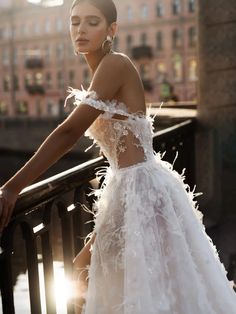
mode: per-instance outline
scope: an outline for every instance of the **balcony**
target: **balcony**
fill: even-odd
[[[132,57],[134,60],[138,60],[143,58],[147,58],[149,59],[153,58],[153,51],[151,46],[142,45],[142,46],[133,47],[132,50],[132,54],[131,52]]]
[[[26,85],[25,87],[28,93],[31,94],[44,94],[45,92],[44,86],[42,85]]]
[[[19,196],[13,216],[9,224],[2,234],[0,240],[1,249],[0,254],[0,287],[2,302],[2,313],[5,314],[22,313],[21,308],[15,308],[15,301],[14,286],[20,273],[14,268],[13,259],[17,252],[14,243],[19,234],[15,235],[20,226],[23,247],[19,247],[21,259],[25,247],[26,255],[26,264],[29,289],[25,292],[29,298],[30,313],[42,313],[42,303],[46,308],[46,313],[57,313],[55,297],[52,293],[52,284],[54,280],[54,251],[55,241],[58,246],[58,235],[53,243],[52,231],[56,229],[61,230],[59,245],[61,246],[62,260],[66,278],[72,279],[72,262],[74,257],[83,246],[83,241],[81,237],[88,233],[92,230],[92,226],[85,225],[84,221],[92,218],[88,216],[86,218],[82,215],[91,215],[81,210],[84,205],[90,208],[93,200],[88,194],[93,181],[96,177],[96,169],[105,164],[105,158],[99,157],[50,178],[28,187]],[[195,124],[191,119],[154,134],[153,143],[155,151],[166,152],[164,159],[172,163],[178,150],[178,157],[174,164],[174,169],[180,172],[185,168],[186,181],[192,189],[195,183],[194,148]],[[40,292],[39,267],[39,262],[43,264],[43,283],[45,294]],[[74,314],[73,300],[68,299],[65,313]],[[57,215],[56,225],[53,218],[53,213]]]
[[[25,67],[28,69],[37,69],[42,68],[44,67],[44,63],[42,58],[40,57],[30,57],[32,58],[27,58],[25,61]]]

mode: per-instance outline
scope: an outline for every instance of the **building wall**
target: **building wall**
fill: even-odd
[[[86,88],[89,83],[90,74],[86,64],[81,56],[74,55],[69,32],[69,12],[71,1],[67,1],[61,6],[47,8],[29,3],[25,0],[15,0],[14,7],[0,9],[0,70],[1,74],[0,81],[0,114],[17,115],[45,116],[58,115],[64,111],[63,104],[68,86],[79,87],[82,83]],[[117,43],[114,48],[118,51],[126,53],[130,56],[141,73],[143,80],[147,83],[146,100],[154,102],[159,101],[163,92],[163,81],[171,84],[179,100],[191,100],[196,99],[196,70],[193,71],[196,66],[196,35],[191,47],[189,43],[188,33],[191,26],[196,29],[195,22],[196,10],[190,14],[188,7],[189,0],[179,0],[181,7],[180,14],[174,15],[172,11],[172,0],[137,0],[133,2],[126,0],[115,0],[118,11],[118,23],[119,27],[116,39]],[[145,45],[152,53],[152,57],[141,55],[138,60],[133,58],[133,48]],[[178,47],[173,48],[172,33],[175,28],[182,32],[182,38]],[[157,17],[157,5],[163,3],[163,13],[162,17]],[[162,32],[162,48],[157,46],[157,32]],[[12,88],[12,76],[16,76],[18,88]],[[35,65],[39,64],[34,69],[26,65],[27,60]],[[192,63],[192,74],[189,78],[189,67]],[[128,36],[132,36],[132,43],[127,43]],[[29,86],[26,90],[26,80]]]

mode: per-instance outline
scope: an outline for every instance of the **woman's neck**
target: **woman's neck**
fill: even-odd
[[[101,50],[95,52],[86,54],[84,56],[88,65],[92,72],[92,74],[93,76],[99,64],[105,55]]]

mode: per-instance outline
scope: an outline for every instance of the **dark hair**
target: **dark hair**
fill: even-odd
[[[88,2],[95,6],[95,7],[101,11],[101,12],[105,17],[107,21],[108,25],[112,24],[112,23],[117,21],[117,12],[116,7],[113,1],[111,0],[74,0],[71,7],[71,12],[73,8],[80,3],[87,1]]]

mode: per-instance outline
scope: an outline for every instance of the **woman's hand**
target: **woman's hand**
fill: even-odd
[[[15,192],[6,187],[2,187],[1,189],[0,187],[0,232],[7,226],[11,218],[12,213],[18,196],[18,193]]]

